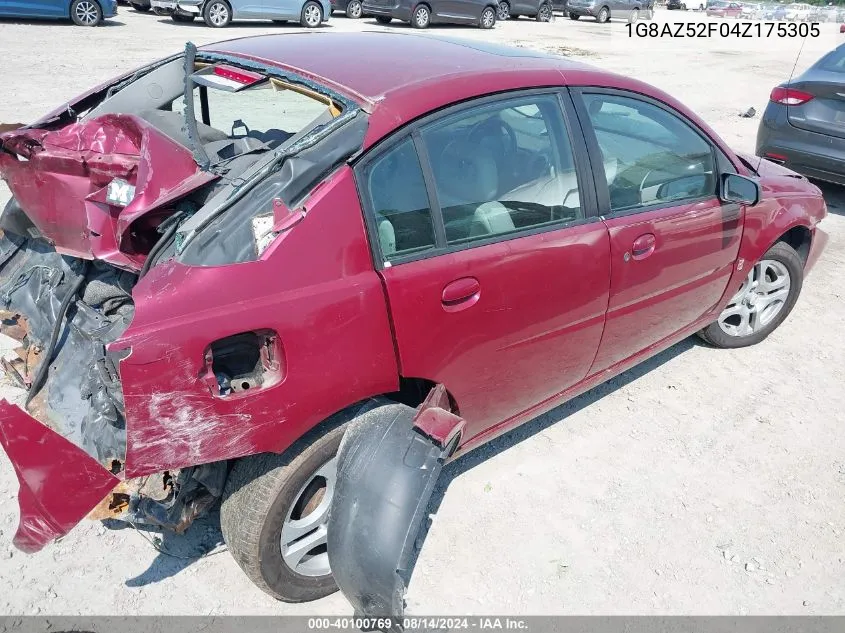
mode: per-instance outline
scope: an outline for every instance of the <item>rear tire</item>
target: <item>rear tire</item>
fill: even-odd
[[[609,21],[610,15],[609,9],[603,6],[596,17],[596,21],[599,23],[605,23]]]
[[[496,11],[493,7],[489,6],[484,8],[480,17],[479,22],[479,28],[484,29],[491,29],[495,26],[496,20]]]
[[[539,22],[550,22],[552,17],[552,6],[548,2],[544,2],[544,3],[540,5],[538,12],[535,19]]]
[[[345,13],[347,18],[354,19],[360,19],[363,14],[362,4],[360,0],[350,0],[347,5]]]
[[[759,262],[750,269],[748,277],[715,322],[698,332],[699,337],[714,347],[723,348],[739,348],[759,343],[775,330],[787,317],[796,303],[803,284],[803,262],[797,252],[785,242],[778,242],[763,255],[760,262],[773,262],[760,274],[762,266]],[[729,320],[734,319],[741,323],[743,318],[737,312],[751,301],[752,312],[756,313],[756,319],[764,319],[766,310],[759,308],[761,296],[753,290],[759,287],[760,279],[767,276],[777,274],[786,278],[789,288],[780,308],[768,322],[757,321],[761,325],[746,334],[730,333],[725,330],[738,327]],[[767,280],[766,284],[775,285]],[[748,288],[747,295],[742,294]],[[726,325],[719,323],[724,320]],[[749,308],[745,308],[746,315]]]
[[[629,15],[629,23],[633,24],[634,23],[639,19],[639,9],[636,8],[632,10],[631,11]]]
[[[581,16],[577,14],[570,12],[569,14],[569,18],[572,20],[579,20]]]
[[[510,6],[508,2],[503,0],[498,3],[497,14],[497,21],[504,21],[510,19]]]
[[[325,522],[318,523],[330,503],[334,487],[333,479],[330,488],[326,477],[322,496],[312,505],[309,490],[317,474],[334,459],[348,423],[364,413],[390,402],[383,399],[370,399],[335,415],[327,420],[320,435],[309,434],[302,438],[281,455],[270,453],[254,455],[236,461],[227,479],[220,510],[221,527],[224,539],[234,559],[254,584],[270,595],[285,602],[303,602],[319,599],[336,591],[337,587],[330,572],[325,551]],[[315,516],[314,530],[299,536],[295,543],[323,541],[310,549],[296,568],[291,567],[283,554],[283,529],[295,520],[304,520],[311,516]],[[318,573],[324,567],[329,573]]]

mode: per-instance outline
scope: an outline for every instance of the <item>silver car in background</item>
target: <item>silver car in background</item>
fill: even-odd
[[[151,0],[152,7],[158,13],[169,13],[173,20],[179,22],[190,22],[200,16],[208,27],[219,28],[227,27],[233,20],[269,20],[279,24],[290,22],[297,22],[303,27],[316,28],[329,19],[331,8],[329,0]]]
[[[756,148],[757,155],[783,165],[808,177],[845,185],[845,44],[841,44],[814,64],[796,79],[778,86],[773,90],[759,127]]]

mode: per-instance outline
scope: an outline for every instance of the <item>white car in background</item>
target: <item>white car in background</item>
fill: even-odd
[[[760,3],[743,3],[740,17],[744,19],[762,19],[763,5]]]
[[[785,6],[786,13],[785,18],[790,21],[809,21],[813,9],[811,5],[802,3],[793,3]]]

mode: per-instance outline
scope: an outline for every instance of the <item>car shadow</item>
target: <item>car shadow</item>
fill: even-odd
[[[195,520],[183,536],[170,531],[145,528],[137,528],[139,538],[147,540],[151,549],[157,551],[157,555],[146,570],[134,577],[128,579],[123,583],[128,587],[141,587],[159,582],[176,575],[192,564],[205,557],[226,551],[220,525],[219,506],[211,512]],[[131,530],[135,528],[124,523],[103,521],[104,525],[110,529]]]
[[[813,181],[822,191],[829,213],[845,216],[845,186],[842,186],[824,182]]]
[[[451,483],[457,478],[484,462],[504,452],[556,424],[645,375],[693,348],[706,345],[697,337],[692,335],[606,382],[508,432],[486,444],[456,459],[444,467],[436,484],[427,508],[427,520],[422,527],[416,542],[416,547],[409,564],[409,574],[413,571],[417,558],[433,522],[431,517],[436,514]]]

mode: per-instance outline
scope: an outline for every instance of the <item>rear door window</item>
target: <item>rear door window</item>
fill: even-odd
[[[423,128],[421,134],[431,164],[436,195],[442,214],[447,245],[456,245],[582,219],[584,215],[580,200],[573,155],[557,97],[553,95],[540,95],[531,97],[493,103],[468,109]]]

